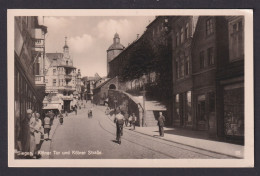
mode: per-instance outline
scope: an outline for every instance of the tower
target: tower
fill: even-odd
[[[72,59],[70,57],[69,50],[69,46],[67,44],[67,37],[65,37],[65,45],[63,47],[63,59],[65,63],[65,65],[69,65],[72,66],[73,64]]]
[[[120,38],[118,33],[115,33],[113,40],[113,44],[108,48],[107,53],[107,75],[109,72],[109,62],[110,62],[117,56],[122,52],[125,47],[120,43]]]

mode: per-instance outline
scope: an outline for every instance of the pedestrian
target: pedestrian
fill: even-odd
[[[128,121],[129,115],[126,111],[124,115],[125,123],[126,128],[128,125],[129,119]]]
[[[135,113],[133,113],[132,116],[132,122],[133,130],[135,130],[136,120],[137,122],[137,116],[136,118]]]
[[[75,115],[77,115],[77,106],[76,104],[74,108],[75,112]]]
[[[162,138],[164,135],[164,129],[163,129],[165,121],[165,118],[162,114],[162,112],[159,112],[158,124],[159,128],[159,133]]]
[[[49,140],[49,135],[51,128],[51,120],[49,116],[45,115],[44,122],[44,138],[45,140]]]
[[[32,111],[31,109],[27,109],[26,113],[26,117],[22,116],[21,123],[22,123],[21,127],[21,131],[19,136],[21,143],[21,151],[22,149],[21,157],[23,157],[27,159],[31,158],[30,157],[30,128],[29,123],[32,116]]]
[[[36,148],[35,136],[34,131],[35,133],[35,127],[37,126],[36,117],[35,113],[34,112],[30,119],[29,123],[30,131],[30,158],[33,158],[34,156],[34,155]]]
[[[107,107],[105,111],[105,114],[108,115],[109,115],[110,111],[109,107]]]
[[[40,119],[40,114],[38,113],[36,113],[35,116],[34,134],[35,140],[35,146],[33,158],[36,159],[37,157],[37,159],[41,157],[38,153],[39,150],[41,145],[40,143],[41,141],[41,137],[43,133],[42,122]]]
[[[52,110],[48,112],[48,116],[50,117],[50,122],[52,123],[50,123],[52,126],[54,118],[55,114],[54,115],[53,110]]]
[[[114,120],[114,123],[116,123],[116,139],[119,145],[120,143],[121,145],[121,137],[123,134],[123,133],[124,117],[119,109],[118,111],[117,109],[117,113]]]
[[[131,127],[132,126],[133,118],[131,114],[129,118],[128,118],[130,126]]]
[[[64,117],[62,113],[60,111],[58,116],[59,118],[59,119],[61,126],[63,123],[63,119]]]

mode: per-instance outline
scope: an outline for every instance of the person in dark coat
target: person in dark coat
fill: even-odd
[[[116,139],[118,142],[118,144],[121,144],[121,137],[123,134],[123,133],[124,117],[121,112],[120,110],[117,110],[114,121],[115,124],[116,122]]]
[[[159,112],[158,124],[159,128],[159,133],[162,138],[164,135],[164,129],[163,129],[165,121],[165,118],[162,114],[162,112]]]

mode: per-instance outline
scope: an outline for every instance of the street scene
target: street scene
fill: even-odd
[[[35,159],[187,159],[243,159],[245,142],[244,89],[244,16],[110,16],[65,16],[16,16],[14,22],[14,136],[15,148],[14,158],[18,160]]]

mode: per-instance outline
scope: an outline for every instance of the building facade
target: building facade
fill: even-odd
[[[45,91],[47,95],[45,97],[43,103],[44,106],[43,109],[56,109],[69,112],[71,111],[73,106],[77,104],[78,96],[77,88],[79,88],[80,81],[79,83],[79,76],[81,76],[77,73],[77,69],[73,65],[73,61],[69,53],[69,48],[67,44],[66,37],[65,40],[65,44],[63,48],[63,53],[46,53],[46,57],[48,61],[48,68],[45,77],[46,88]]]
[[[157,118],[160,110],[167,117],[166,123],[167,125],[171,124],[172,104],[172,79],[171,46],[171,40],[169,40],[170,31],[169,22],[169,17],[156,17],[156,19],[148,25],[143,35],[137,37],[137,39],[122,51],[119,55],[109,62],[109,70],[108,77],[111,78],[118,77],[118,86],[116,89],[131,95],[132,99],[142,99],[139,104],[143,112],[141,120],[140,126],[157,126]],[[114,98],[110,97],[112,102]],[[141,113],[137,114],[141,116]]]
[[[172,60],[173,72],[173,98],[174,96],[173,105],[173,126],[178,127],[189,128],[193,128],[192,102],[193,88],[192,78],[192,74],[191,45],[194,32],[197,24],[198,18],[197,16],[179,16],[181,17],[172,18],[171,21],[172,37],[173,41],[172,48],[172,54],[173,62]]]
[[[22,148],[18,149],[25,152],[29,152],[29,143],[28,138],[23,134],[27,134],[29,129],[26,126],[28,121],[26,111],[28,108],[41,113],[42,105],[42,101],[45,95],[37,91],[35,83],[37,84],[37,76],[35,76],[34,67],[35,62],[37,62],[39,58],[41,58],[43,53],[38,50],[37,46],[41,43],[43,39],[38,37],[37,33],[39,30],[43,36],[47,33],[47,27],[39,24],[37,17],[29,16],[24,16],[22,17],[15,17],[14,36],[15,45],[14,48],[14,84],[15,90],[14,94],[15,102],[14,106],[15,122],[15,148],[17,148],[17,142],[20,141]]]
[[[226,16],[227,26],[227,37],[229,45],[228,45],[226,57],[219,58],[218,66],[217,71],[217,89],[216,96],[217,112],[218,136],[222,137],[227,140],[237,141],[244,143],[244,126],[245,122],[244,107],[244,58],[244,16]]]

